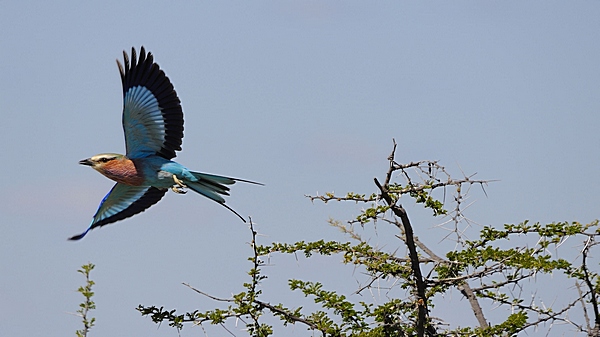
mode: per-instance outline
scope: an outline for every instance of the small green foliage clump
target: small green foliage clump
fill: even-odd
[[[92,298],[94,296],[94,292],[92,291],[92,287],[95,283],[90,278],[90,272],[94,269],[95,265],[91,263],[82,266],[78,271],[80,273],[84,275],[86,279],[86,283],[84,286],[80,286],[77,291],[85,297],[85,301],[79,304],[80,308],[76,311],[82,319],[82,321],[84,328],[76,331],[76,337],[86,337],[90,329],[94,326],[95,322],[95,317],[88,317],[89,311],[96,309],[96,306]]]

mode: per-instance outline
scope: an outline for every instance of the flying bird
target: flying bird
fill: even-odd
[[[124,50],[124,66],[117,60],[122,82],[124,103],[122,121],[125,136],[126,154],[102,153],[80,161],[79,164],[90,166],[116,183],[102,201],[89,226],[83,233],[73,236],[69,240],[80,240],[92,229],[119,221],[144,211],[159,201],[169,189],[179,194],[184,194],[188,188],[224,206],[245,222],[244,218],[226,204],[223,196],[229,196],[229,186],[238,181],[262,185],[256,182],[240,179],[191,171],[177,162],[171,160],[181,148],[184,128],[183,112],[180,101],[170,80],[154,61],[152,54],[141,47],[139,58],[134,47],[131,52],[131,61]]]

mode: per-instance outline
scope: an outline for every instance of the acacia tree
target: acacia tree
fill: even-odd
[[[600,288],[600,278],[596,266],[590,266],[590,255],[596,246],[600,230],[597,220],[587,224],[575,222],[504,224],[502,228],[482,227],[476,240],[468,240],[464,232],[473,226],[464,226],[466,219],[463,213],[467,193],[474,186],[484,188],[489,181],[475,180],[468,176],[455,180],[437,161],[421,161],[402,164],[395,161],[395,141],[383,183],[374,178],[374,191],[371,195],[351,193],[343,195],[327,194],[307,197],[312,201],[361,203],[366,206],[356,217],[346,223],[330,220],[331,224],[342,229],[352,241],[329,241],[259,244],[254,226],[250,220],[252,255],[248,258],[252,265],[249,273],[250,281],[243,284],[245,290],[228,298],[213,296],[187,284],[192,290],[221,304],[220,308],[182,313],[161,307],[140,305],[137,309],[157,323],[166,322],[179,330],[186,324],[223,324],[232,318],[245,323],[244,335],[267,336],[273,334],[273,325],[265,323],[265,316],[277,317],[284,326],[299,324],[313,331],[311,335],[334,336],[509,336],[541,330],[551,331],[560,324],[581,335],[600,336],[600,318],[597,295]],[[339,255],[345,265],[360,269],[368,276],[353,294],[342,294],[337,289],[326,290],[320,281],[289,279],[290,291],[300,291],[316,305],[316,311],[287,306],[284,299],[275,304],[261,300],[261,282],[268,277],[263,272],[265,260],[275,254],[303,254],[309,259],[315,255]],[[456,243],[455,248],[441,254],[415,235],[407,212],[400,202],[401,197],[410,197],[437,216],[445,217]],[[477,325],[460,327],[457,323],[432,315],[432,307],[452,291],[460,293],[453,300],[466,299]],[[397,228],[397,239],[406,247],[405,254],[372,246],[357,231],[356,225],[365,227],[378,222]],[[389,295],[394,288],[401,290],[381,303],[356,300],[361,293],[384,290]],[[572,284],[571,292],[537,291],[552,284],[560,277]],[[567,239],[579,241],[580,246],[562,247]]]

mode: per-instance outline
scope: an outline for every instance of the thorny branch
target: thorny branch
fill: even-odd
[[[414,235],[406,211],[397,201],[402,194],[414,194],[425,191],[429,192],[439,188],[444,188],[444,198],[447,187],[454,186],[455,190],[453,200],[455,206],[451,212],[450,219],[455,225],[451,232],[456,233],[461,243],[462,234],[458,226],[461,221],[469,222],[462,212],[469,188],[474,185],[480,185],[485,193],[484,187],[492,180],[474,180],[471,175],[460,179],[453,179],[447,171],[436,161],[419,161],[401,165],[395,161],[396,142],[389,157],[390,166],[386,173],[383,185],[375,178],[375,183],[380,191],[379,195],[363,195],[351,193],[345,196],[337,196],[331,193],[320,196],[309,197],[312,201],[319,200],[324,202],[333,201],[351,201],[363,203],[376,203],[383,199],[397,218],[378,217],[373,220],[383,220],[398,227],[402,234],[397,236],[406,244],[415,280],[415,289],[417,301],[423,300],[425,305],[420,307],[419,320],[428,315],[426,298],[422,297],[428,287],[446,284],[455,286],[468,300],[481,329],[489,327],[480,304],[481,298],[487,298],[508,305],[512,305],[512,301],[487,296],[486,291],[503,288],[511,285],[520,286],[521,282],[536,276],[536,269],[521,269],[506,265],[507,260],[498,260],[491,264],[474,269],[469,273],[430,280],[430,275],[423,276],[418,264],[452,265],[454,262],[437,255]],[[534,326],[547,321],[563,321],[578,326],[563,315],[575,305],[575,301],[553,313],[531,306],[523,305],[517,308],[538,313],[543,316],[526,324],[524,328]],[[572,230],[549,227],[546,233],[540,227],[522,228],[515,226],[516,229],[508,228],[504,231],[507,235],[536,234],[541,236],[543,241],[545,237],[564,235],[564,239],[573,234]],[[374,272],[367,284],[361,287],[358,293],[373,286],[374,282],[382,276]],[[593,223],[582,227],[577,233],[594,239],[599,233],[585,232]],[[406,182],[402,185],[394,184],[392,178],[397,170]],[[491,283],[483,281],[493,275],[504,275],[504,280],[490,279]],[[410,168],[419,175],[420,181],[414,180],[409,173]],[[585,282],[589,289],[595,289],[587,273]],[[473,248],[488,246],[489,242],[484,239]],[[476,279],[482,283],[478,286],[472,287],[469,283]],[[347,221],[351,225],[358,222],[363,223],[359,220]],[[418,257],[417,248],[426,255]],[[592,296],[592,308],[598,309]],[[531,254],[540,252],[544,248],[539,248]],[[354,237],[362,241],[359,236],[353,233]],[[438,177],[441,172],[445,177]],[[588,269],[584,264],[583,269]],[[419,326],[418,331],[423,331]],[[344,232],[352,232],[351,229]]]
[[[320,196],[306,196],[313,201],[319,199],[324,202],[333,201],[351,201],[364,203],[375,202],[382,198],[400,220],[382,219],[398,227],[402,233],[399,237],[406,243],[416,287],[416,301],[418,308],[417,332],[420,337],[424,335],[428,320],[428,314],[426,292],[428,281],[423,277],[420,267],[420,263],[452,264],[453,262],[438,256],[415,236],[406,211],[398,201],[400,195],[407,194],[415,195],[422,192],[443,188],[445,193],[445,188],[453,186],[457,189],[454,199],[456,205],[451,216],[451,221],[455,223],[453,231],[461,236],[458,227],[459,222],[466,219],[462,213],[461,204],[465,199],[462,190],[463,185],[479,185],[483,188],[490,180],[474,180],[467,176],[462,179],[453,179],[443,166],[436,161],[419,161],[402,164],[395,161],[395,154],[397,145],[394,140],[392,151],[388,158],[390,165],[386,173],[383,185],[377,179],[373,180],[380,191],[379,195],[374,194],[368,196],[350,193],[346,196],[336,196],[330,193]],[[476,296],[467,282],[474,275],[470,275],[452,280],[444,280],[457,284],[462,294],[466,296],[479,323],[480,327],[484,328],[488,326],[481,307]],[[407,183],[403,186],[392,183],[393,174],[398,171]],[[422,183],[414,181],[407,170],[414,169],[421,178]],[[370,286],[377,279],[376,274],[367,285],[360,288],[359,292]],[[429,258],[419,257],[417,247],[427,254]],[[430,325],[427,332],[431,335],[436,333]],[[445,178],[438,178],[440,172]],[[351,225],[357,221],[348,221]]]
[[[394,156],[396,148],[396,144],[394,140],[394,147],[389,159],[391,164],[387,174],[386,179],[382,186],[375,177],[374,181],[381,193],[381,197],[384,199],[395,215],[401,219],[403,227],[402,227],[411,262],[411,266],[416,286],[416,301],[418,308],[417,331],[417,336],[421,337],[425,335],[426,326],[428,335],[432,336],[436,334],[434,328],[428,324],[428,316],[429,314],[427,306],[426,285],[422,275],[419,259],[414,239],[414,235],[412,227],[406,211],[401,204],[396,203],[389,193],[389,184],[394,168]]]
[[[400,232],[397,237],[405,243],[408,251],[408,258],[396,256],[396,252],[382,255],[370,255],[371,251],[384,252],[369,246],[369,253],[351,261],[366,268],[370,279],[353,294],[360,294],[367,289],[386,289],[376,282],[390,277],[393,286],[401,282],[403,287],[413,290],[412,299],[401,302],[409,304],[408,326],[416,330],[417,336],[438,336],[433,323],[437,318],[430,315],[428,305],[433,295],[442,294],[449,289],[456,289],[466,297],[484,336],[490,336],[505,323],[509,324],[515,333],[548,322],[566,323],[591,336],[600,336],[600,317],[596,294],[598,275],[587,268],[589,249],[596,244],[595,238],[600,234],[600,230],[586,231],[597,227],[598,222],[570,227],[559,224],[527,226],[527,221],[518,225],[505,225],[505,230],[485,229],[489,235],[485,236],[482,229],[481,240],[465,241],[458,225],[463,221],[469,221],[463,214],[465,197],[473,185],[480,185],[485,194],[484,186],[491,181],[473,180],[471,175],[460,179],[453,179],[437,161],[422,161],[400,164],[395,161],[396,141],[388,158],[389,165],[383,184],[373,179],[380,192],[369,195],[349,193],[345,196],[337,196],[331,193],[320,196],[306,196],[313,201],[352,201],[358,203],[372,203],[377,206],[373,215],[365,221],[358,220],[350,221],[348,228],[331,219],[330,224],[340,228],[352,238],[362,243],[367,244],[353,229],[353,224],[381,220],[396,226]],[[450,212],[450,221],[456,225],[450,231],[458,236],[458,242],[464,250],[456,249],[444,257],[438,255],[416,236],[406,211],[399,202],[401,196],[407,194],[418,201],[425,203],[425,207],[434,209],[434,215],[446,214],[444,208],[427,198],[433,190],[442,188],[445,194],[448,187],[453,187],[453,201],[456,206]],[[260,267],[264,264],[259,258],[264,252],[258,251],[255,239],[257,234],[250,219],[250,228],[252,232],[253,268],[250,272],[252,283],[245,285],[251,295],[245,295],[241,304],[237,295],[232,298],[221,298],[212,296],[186,284],[192,290],[215,301],[247,306],[252,305],[252,313],[242,312],[232,309],[220,311],[221,318],[253,319],[251,326],[260,327],[259,318],[262,312],[266,311],[281,318],[285,323],[294,322],[302,323],[315,332],[319,330],[325,337],[330,335],[309,316],[300,315],[300,309],[294,311],[259,300]],[[529,304],[523,304],[523,280],[534,279],[538,273],[551,273],[558,270],[576,279],[575,285],[580,296],[557,308],[537,305],[534,296]],[[580,268],[564,267],[541,269],[535,266],[521,265],[510,260],[514,255],[535,258],[546,251],[550,242],[559,247],[569,236],[582,235],[587,239],[582,255],[582,264]],[[525,315],[522,323],[505,322],[495,326],[486,321],[480,302],[511,308]],[[509,250],[498,249],[500,253],[508,252],[513,255],[483,255],[496,252],[491,244],[496,240],[507,239],[508,235],[539,235],[535,249],[513,247]],[[578,305],[582,307],[587,327],[572,321],[568,312]],[[338,244],[326,252],[356,254],[355,246]],[[380,263],[401,265],[398,273],[372,267]],[[590,324],[586,299],[591,303],[594,315],[594,329]],[[185,319],[200,324],[206,321],[215,321],[207,316]],[[396,184],[393,180],[395,173],[403,178],[406,184]],[[468,248],[479,255],[451,255],[466,252]],[[393,220],[384,216],[388,209],[394,214]],[[392,326],[385,319],[381,327]],[[296,253],[293,249],[279,251]],[[537,318],[530,319],[529,314],[535,314]],[[377,205],[382,199],[386,205]],[[367,260],[374,263],[368,267]],[[469,259],[481,261],[472,263]],[[302,242],[302,247],[309,247]],[[546,256],[539,256],[542,261]],[[551,262],[561,262],[556,259]]]
[[[589,237],[582,251],[582,268],[584,275],[584,280],[586,284],[590,290],[590,301],[592,304],[594,315],[594,326],[593,330],[594,335],[598,335],[600,332],[600,316],[597,299],[597,295],[595,291],[595,288],[590,278],[589,272],[586,264],[589,250],[595,243],[593,237]]]
[[[255,299],[254,303],[261,307],[267,308],[272,312],[276,314],[280,315],[291,321],[299,322],[304,324],[308,326],[309,328],[314,330],[318,329],[317,325],[312,322],[305,319],[297,316],[283,309],[266,302]],[[216,297],[199,290],[196,288],[184,282],[183,284],[199,294],[219,302],[225,302],[234,303],[235,301],[234,299],[226,298],[222,298]],[[202,320],[195,320],[196,323],[201,323],[209,319],[204,319]],[[240,315],[235,315],[231,315],[226,317],[233,317],[240,318]]]

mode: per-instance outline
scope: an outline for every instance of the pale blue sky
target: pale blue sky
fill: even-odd
[[[361,206],[311,204],[303,195],[326,191],[374,193],[373,177],[384,175],[393,137],[399,142],[397,161],[438,160],[456,174],[477,172],[480,179],[500,179],[488,187],[487,194],[474,193],[467,215],[482,225],[496,225],[528,219],[543,222],[569,220],[588,222],[598,217],[600,123],[600,1],[417,2],[368,3],[349,1],[207,2],[67,2],[2,1],[0,5],[0,111],[3,120],[0,215],[0,336],[69,336],[82,324],[72,315],[82,298],[75,290],[84,280],[75,271],[84,263],[93,262],[98,321],[90,336],[176,336],[176,330],[157,326],[133,309],[140,303],[183,309],[210,309],[212,304],[179,284],[184,281],[212,294],[225,297],[240,290],[246,279],[249,231],[232,213],[200,196],[168,194],[161,202],[139,216],[93,231],[79,243],[65,239],[84,230],[112,182],[76,162],[99,152],[125,152],[121,124],[122,90],[115,59],[125,50],[144,45],[172,80],[182,102],[186,121],[183,150],[176,159],[191,169],[260,181],[267,186],[236,185],[227,203],[243,215],[252,215],[265,242],[346,238],[325,223],[330,216],[344,221],[356,215]],[[329,289],[340,283],[322,273],[336,268],[340,258],[319,259],[315,267],[303,260],[274,258],[265,301],[285,301],[285,278],[321,279]],[[435,246],[444,234],[433,227],[442,220],[429,218],[429,212],[408,208],[418,235]],[[342,267],[350,292],[356,285],[352,271]],[[185,328],[181,336],[203,336],[199,328]],[[375,242],[395,242],[387,239],[380,224]]]

